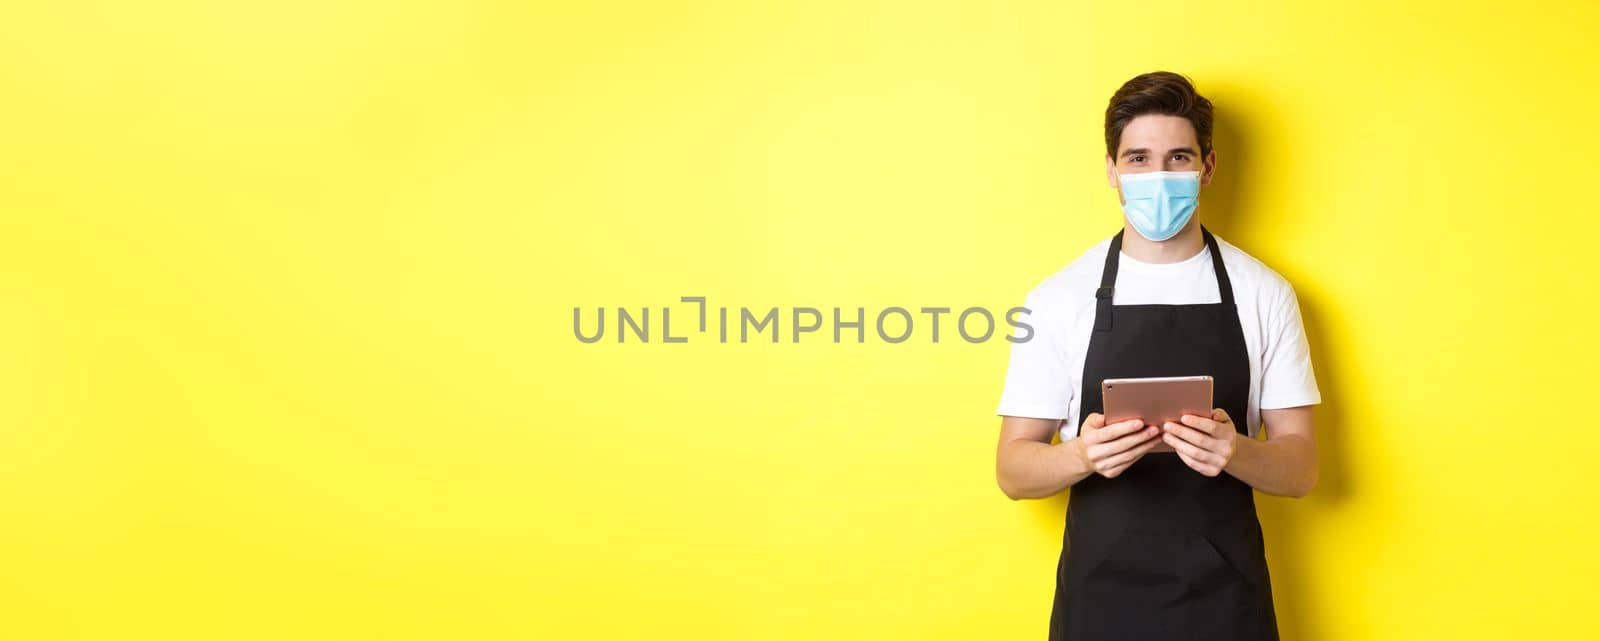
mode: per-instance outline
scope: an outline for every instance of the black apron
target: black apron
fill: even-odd
[[[1187,467],[1174,452],[1149,452],[1115,479],[1092,474],[1071,487],[1049,634],[1050,640],[1246,641],[1278,639],[1262,536],[1250,486],[1225,472],[1210,478]],[[1250,376],[1249,359],[1230,281],[1214,236],[1201,227],[1214,266],[1221,303],[1188,305],[1111,305],[1124,233],[1118,232],[1109,245],[1097,299],[1095,325],[1085,357],[1078,420],[1102,410],[1101,381],[1108,378],[1205,375],[1214,377],[1214,405],[1227,411],[1241,437],[1246,431]]]

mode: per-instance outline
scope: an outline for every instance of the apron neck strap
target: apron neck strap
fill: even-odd
[[[1097,301],[1095,331],[1107,331],[1111,330],[1113,294],[1120,258],[1123,236],[1126,230],[1119,230],[1110,243],[1105,259],[1100,285],[1095,294]],[[1220,250],[1214,237],[1202,224],[1201,229],[1204,242],[1210,252],[1222,304],[1233,306],[1235,302],[1231,281],[1225,268]]]
[[[1214,236],[1202,225],[1201,227],[1203,238],[1210,251],[1219,293],[1222,303],[1231,306],[1235,304],[1234,294],[1230,279],[1224,264],[1222,254]]]

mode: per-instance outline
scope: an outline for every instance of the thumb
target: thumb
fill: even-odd
[[[1220,407],[1218,408],[1214,408],[1212,414],[1212,420],[1219,422],[1226,423],[1231,422],[1231,419],[1226,411]]]

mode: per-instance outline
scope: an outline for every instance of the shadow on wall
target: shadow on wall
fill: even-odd
[[[1295,500],[1256,493],[1257,511],[1263,527],[1280,632],[1284,641],[1314,641],[1324,638],[1319,635],[1322,605],[1311,602],[1311,578],[1307,576],[1309,546],[1302,533],[1310,515],[1344,501],[1351,490],[1344,463],[1344,424],[1339,400],[1346,397],[1338,351],[1324,335],[1323,310],[1333,305],[1304,296],[1307,288],[1296,286],[1318,385],[1325,401],[1314,410],[1319,462],[1319,484],[1310,496]],[[1235,101],[1225,97],[1238,93],[1229,88],[1213,93],[1202,85],[1201,89],[1219,105],[1214,121],[1213,144],[1217,154],[1217,168],[1211,184],[1206,187],[1198,212],[1207,227],[1250,253],[1252,233],[1249,218],[1258,212],[1250,186],[1260,179],[1249,159],[1270,157],[1269,150],[1252,148],[1245,117],[1234,117],[1225,104],[1266,104],[1263,100]],[[1040,528],[1054,533],[1054,539],[1060,541],[1070,491],[1034,503],[1032,512]],[[1053,591],[1053,567],[1045,576]],[[1047,590],[1041,599],[1047,609],[1051,593]]]
[[[1304,283],[1294,282],[1322,402],[1314,411],[1319,465],[1319,484],[1306,498],[1295,499],[1256,494],[1258,514],[1263,527],[1280,631],[1285,641],[1311,641],[1321,639],[1321,618],[1327,604],[1312,603],[1311,578],[1307,574],[1311,550],[1303,529],[1315,512],[1328,510],[1346,499],[1352,489],[1345,465],[1345,425],[1340,399],[1347,398],[1340,353],[1325,334],[1324,311],[1335,304],[1307,296]],[[1233,98],[1249,90],[1226,86],[1208,94],[1217,105],[1213,129],[1213,145],[1217,150],[1217,170],[1201,201],[1207,226],[1248,252],[1261,237],[1252,233],[1251,219],[1266,208],[1259,205],[1252,187],[1268,179],[1251,161],[1273,157],[1273,150],[1255,147],[1249,123],[1273,121],[1266,112],[1235,116],[1227,105],[1245,104],[1270,107],[1271,101],[1255,95],[1246,101]]]
[[[1300,303],[1319,385],[1325,402],[1315,409],[1319,466],[1319,485],[1309,496],[1301,499],[1290,499],[1257,494],[1258,513],[1266,536],[1267,553],[1281,630],[1286,640],[1301,641],[1320,639],[1322,604],[1312,603],[1307,559],[1313,552],[1302,533],[1314,512],[1329,509],[1345,499],[1349,492],[1349,481],[1343,466],[1344,454],[1345,424],[1338,404],[1344,393],[1334,383],[1340,380],[1336,374],[1340,368],[1333,349],[1318,350],[1330,345],[1322,333],[1320,304],[1302,298]]]

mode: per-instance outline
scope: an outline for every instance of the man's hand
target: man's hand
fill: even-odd
[[[1235,452],[1236,429],[1227,413],[1222,408],[1214,408],[1210,418],[1186,414],[1179,418],[1182,423],[1166,422],[1163,426],[1162,440],[1174,448],[1183,462],[1191,468],[1207,476],[1217,476],[1232,459]]]
[[[1104,424],[1104,415],[1092,412],[1084,421],[1077,436],[1067,443],[1089,468],[1107,478],[1113,478],[1119,475],[1157,444],[1159,431],[1154,425],[1146,426],[1141,419],[1132,419],[1108,425]]]

